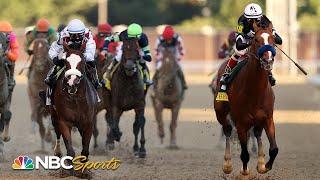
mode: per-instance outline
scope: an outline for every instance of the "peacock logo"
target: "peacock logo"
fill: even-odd
[[[12,168],[16,170],[33,170],[34,168],[34,164],[32,159],[27,156],[24,156],[22,155],[20,156],[15,159],[14,160],[13,165],[12,163]]]

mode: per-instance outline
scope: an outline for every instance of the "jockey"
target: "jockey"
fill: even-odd
[[[50,26],[50,22],[46,19],[44,18],[42,18],[38,20],[36,25],[32,31],[31,33],[29,28],[27,33],[26,31],[26,39],[25,50],[28,54],[29,56],[33,54],[33,50],[31,49],[31,45],[34,39],[40,37],[45,37],[48,41],[50,46],[57,38],[56,33],[53,27]]]
[[[96,45],[96,55],[100,60],[105,58],[105,54],[103,53],[102,53],[105,41],[105,38],[110,37],[112,33],[112,27],[109,23],[98,24],[98,32],[94,37],[94,38]],[[106,55],[109,56],[109,55],[113,57],[116,56],[116,49],[118,45],[118,43],[116,42],[110,42],[108,46],[108,51]]]
[[[235,31],[231,31],[228,36],[228,40],[223,43],[219,50],[218,54],[218,58],[221,59],[228,57],[230,57],[234,52],[234,47],[236,40],[236,33]]]
[[[136,38],[138,39],[138,43],[141,49],[142,58],[139,62],[143,69],[144,81],[147,84],[145,85],[149,85],[153,84],[152,80],[150,80],[149,75],[149,71],[145,61],[151,62],[152,58],[151,56],[150,49],[148,41],[148,38],[146,34],[142,32],[142,28],[139,24],[133,23],[128,26],[127,30],[122,31],[120,34],[116,34],[106,38],[104,45],[103,50],[108,52],[109,50],[109,43],[122,41],[126,39],[132,38]],[[108,67],[106,72],[106,76],[110,79],[111,79],[111,74],[113,67],[122,59],[114,58],[112,62]]]
[[[7,36],[7,40],[9,43],[9,45],[6,51],[6,55],[5,62],[7,66],[9,69],[9,79],[8,77],[9,83],[9,90],[11,94],[15,85],[14,74],[15,62],[18,58],[19,54],[19,49],[18,42],[16,36],[12,31],[13,31],[13,29],[10,23],[6,21],[1,21],[0,24],[0,32],[5,34]]]
[[[164,48],[168,47],[172,47],[176,48],[176,54],[175,54],[177,62],[178,62],[179,66],[178,75],[181,80],[182,80],[183,88],[186,89],[188,88],[185,80],[183,72],[180,65],[180,62],[185,53],[181,36],[177,34],[171,26],[166,26],[161,36],[158,37],[156,41],[156,55],[157,59],[156,64],[156,69],[158,70],[161,66],[162,62],[162,58],[163,56],[161,50],[160,52],[160,47],[164,47]],[[155,80],[157,77],[157,72],[155,75]]]
[[[235,49],[234,47],[235,52],[231,57],[229,60],[224,73],[221,78],[220,81],[223,86],[221,86],[221,90],[226,90],[226,83],[232,69],[237,65],[238,61],[238,60],[241,56],[245,56],[248,51],[248,47],[251,45],[251,41],[254,37],[255,33],[253,27],[253,22],[257,22],[260,21],[262,16],[264,16],[261,7],[257,4],[253,3],[249,3],[245,8],[243,15],[242,14],[238,20],[236,43]],[[282,40],[281,38],[273,28],[273,34],[275,39],[275,43],[280,45],[282,44]],[[273,77],[271,71],[269,74],[269,80],[271,85],[274,86],[276,81]]]
[[[45,82],[51,89],[48,95],[51,100],[52,90],[56,84],[57,72],[65,65],[61,59],[64,53],[63,43],[66,43],[70,48],[75,49],[80,49],[84,42],[86,44],[86,48],[83,53],[83,56],[89,68],[89,78],[96,89],[100,86],[97,74],[96,67],[94,60],[94,56],[96,45],[93,38],[91,31],[87,28],[85,26],[83,22],[77,19],[72,19],[69,23],[66,28],[65,28],[60,32],[59,37],[57,41],[53,42],[49,50],[49,56],[52,60],[55,65],[49,72],[46,79],[45,78]],[[51,103],[47,102],[47,105],[51,105]]]

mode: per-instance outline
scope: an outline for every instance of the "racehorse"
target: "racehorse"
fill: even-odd
[[[44,151],[44,140],[51,142],[51,134],[49,126],[47,132],[45,127],[43,123],[43,118],[47,117],[50,114],[45,109],[45,105],[41,101],[38,95],[40,91],[46,91],[46,85],[43,80],[45,79],[47,73],[53,65],[49,58],[48,54],[49,46],[48,42],[46,38],[39,38],[41,37],[35,39],[32,43],[33,43],[33,56],[31,64],[29,68],[28,77],[28,93],[31,109],[31,118],[32,122],[37,122],[39,126],[39,130],[41,138],[41,147]]]
[[[236,128],[233,123],[229,116],[227,116],[227,118],[232,126],[232,128],[231,139],[230,139],[233,144],[238,145],[239,145],[238,137],[236,132]],[[249,136],[252,142],[251,152],[256,153],[257,147],[255,140],[254,132],[252,127],[249,131]],[[210,84],[209,83],[209,88],[210,88],[213,95],[218,92],[217,81],[218,76],[214,76],[214,77]],[[223,128],[221,127],[219,143],[219,147],[220,146],[225,137],[224,135]],[[222,64],[223,67],[228,61],[228,60],[225,60]]]
[[[173,148],[173,149],[177,148],[176,141],[176,132],[177,122],[178,116],[182,101],[183,101],[184,91],[181,80],[178,76],[177,72],[180,67],[176,59],[175,54],[176,48],[162,48],[161,50],[163,55],[162,64],[159,70],[158,69],[154,78],[154,91],[151,97],[155,113],[156,118],[158,125],[158,135],[163,143],[164,134],[164,128],[162,116],[162,112],[165,107],[171,110],[172,116],[170,127],[170,134],[171,132],[170,140],[170,144],[169,148]]]
[[[12,115],[11,110],[10,112],[11,100],[11,96],[9,90],[8,78],[9,74],[9,69],[6,64],[8,60],[6,56],[6,52],[8,48],[9,44],[7,40],[7,36],[3,33],[0,33],[0,112],[1,116],[0,121],[0,134],[2,134],[2,137],[0,137],[0,155],[2,155],[4,147],[3,141],[7,143],[10,139],[9,132],[9,125]]]
[[[83,58],[82,53],[85,48],[84,44],[79,51],[70,48],[64,43],[64,48],[66,53],[66,57],[64,61],[65,66],[64,75],[58,79],[54,93],[53,100],[55,108],[51,109],[53,125],[57,136],[56,144],[54,149],[54,153],[57,157],[62,155],[60,147],[60,138],[62,134],[66,148],[68,157],[69,156],[75,157],[75,153],[72,146],[71,131],[72,127],[76,127],[82,137],[82,150],[81,155],[88,157],[89,155],[89,146],[93,129],[93,120],[96,113],[96,108],[98,99],[96,91],[88,78],[86,73],[87,69],[86,64]]]
[[[111,80],[110,100],[110,104],[109,109],[107,113],[107,117],[110,129],[108,133],[107,142],[107,146],[114,147],[114,141],[120,141],[122,133],[119,128],[119,123],[120,117],[124,111],[133,110],[135,111],[135,120],[133,126],[133,131],[135,138],[134,146],[133,147],[135,157],[146,158],[145,141],[144,129],[145,121],[145,97],[148,87],[144,87],[143,77],[141,68],[139,65],[139,61],[141,57],[139,53],[139,49],[137,38],[124,40],[123,43],[122,50],[123,52],[121,61],[118,67],[115,71]],[[141,133],[140,140],[140,148],[138,142],[138,138],[139,132]]]
[[[97,71],[99,79],[103,79],[103,73],[106,72],[108,66],[112,60],[113,58],[113,56],[109,55],[105,58],[100,55],[97,55],[95,60],[97,65]],[[101,97],[101,101],[98,104],[97,110],[97,114],[96,115],[103,110],[105,110],[107,111],[108,101],[109,97],[105,97],[109,95],[107,94],[105,94],[103,89],[101,88],[97,89],[99,97]],[[94,148],[97,148],[98,146],[97,142],[97,138],[99,134],[99,131],[97,127],[97,116],[95,116],[94,119],[93,138],[94,136]],[[107,112],[105,114],[105,119],[107,122]]]
[[[272,33],[272,24],[270,20],[264,17],[259,23],[254,23],[255,36],[252,41],[248,54],[247,62],[234,79],[228,89],[229,102],[214,100],[214,106],[218,122],[223,126],[224,133],[226,137],[226,146],[223,169],[224,173],[229,174],[232,170],[230,143],[230,138],[232,127],[226,117],[230,114],[231,118],[234,122],[236,127],[241,146],[241,155],[240,155],[243,165],[241,172],[242,175],[246,176],[249,172],[247,165],[249,161],[249,155],[247,147],[248,135],[247,137],[248,131],[252,126],[258,143],[258,157],[259,155],[257,170],[260,173],[265,173],[272,169],[272,166],[278,153],[278,149],[275,137],[275,130],[273,118],[274,103],[275,97],[268,79],[268,74],[272,69],[275,55],[274,40]],[[270,144],[269,153],[269,160],[265,165],[264,160],[264,155],[261,137],[264,128]],[[218,79],[223,75],[225,64],[219,68]],[[220,87],[220,83],[218,82],[217,86]]]

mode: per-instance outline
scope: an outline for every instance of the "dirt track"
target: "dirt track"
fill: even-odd
[[[222,171],[223,154],[224,148],[219,145],[220,130],[211,107],[212,98],[207,85],[202,83],[190,84],[180,115],[177,132],[177,142],[180,148],[179,150],[170,150],[166,148],[169,142],[168,134],[169,120],[169,113],[166,111],[165,119],[166,135],[165,142],[162,146],[157,136],[156,125],[149,97],[146,115],[147,158],[143,161],[135,159],[131,153],[133,137],[132,129],[133,115],[130,111],[121,118],[121,128],[124,133],[121,144],[117,144],[115,151],[107,153],[103,151],[106,131],[103,114],[99,114],[99,146],[97,150],[91,152],[91,160],[106,160],[116,157],[123,162],[118,170],[113,172],[100,170],[93,171],[93,179],[216,179],[237,178],[239,174],[240,164],[239,152],[233,148],[233,160],[234,169],[231,175],[225,176]],[[280,84],[275,87],[276,101],[276,109],[275,116],[277,141],[280,151],[272,171],[264,175],[258,175],[255,169],[257,161],[256,155],[251,155],[249,166],[251,172],[250,179],[320,179],[320,158],[319,154],[320,148],[320,125],[318,120],[320,107],[319,103],[314,99],[312,94],[314,90],[310,85],[299,84]],[[13,159],[22,154],[28,155],[32,158],[36,155],[44,155],[39,151],[40,147],[39,133],[33,134],[31,131],[30,110],[26,92],[26,83],[18,83],[15,90],[12,108],[13,116],[11,123],[11,141],[5,144],[5,162],[0,163],[0,171],[1,179],[57,179],[58,172],[42,170],[24,171],[15,171],[11,169]],[[74,133],[75,149],[79,155],[81,148],[78,133]],[[266,159],[268,158],[268,144],[264,135]],[[48,154],[52,154],[49,143],[47,145]],[[66,179],[73,179],[73,176]]]

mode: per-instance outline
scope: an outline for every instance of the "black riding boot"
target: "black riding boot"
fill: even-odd
[[[57,74],[61,67],[56,65],[55,66],[51,68],[47,75],[47,76],[44,81],[49,87],[52,87],[56,82]]]
[[[106,76],[107,79],[111,80],[112,76],[112,72],[114,67],[115,67],[118,62],[116,59],[113,59],[107,68],[107,69],[104,76]]]
[[[225,71],[223,75],[221,76],[220,80],[221,86],[219,91],[226,91],[227,89],[226,90],[227,86],[227,83],[230,75],[231,69],[228,65],[227,65],[225,69]]]
[[[43,104],[48,105],[48,106],[53,105],[53,90],[55,86],[57,78],[57,74],[61,67],[56,65],[52,67],[48,73],[47,76],[44,81],[49,87],[48,87],[46,92],[44,91],[40,91],[39,94],[41,100]]]
[[[140,62],[140,64],[142,68],[143,73],[143,77],[144,83],[148,86],[152,85],[153,83],[153,82],[150,78],[149,70],[145,62]]]
[[[93,85],[96,89],[100,88],[101,86],[97,72],[96,66],[94,61],[89,61],[87,62],[86,62],[88,66],[88,70],[89,74],[88,73],[89,78],[91,81]]]
[[[269,72],[268,77],[269,81],[271,86],[274,86],[276,84],[276,80],[273,76],[272,72]]]
[[[185,80],[184,74],[181,68],[179,68],[177,72],[180,79],[181,79],[182,83],[184,89],[188,89],[188,87]]]

